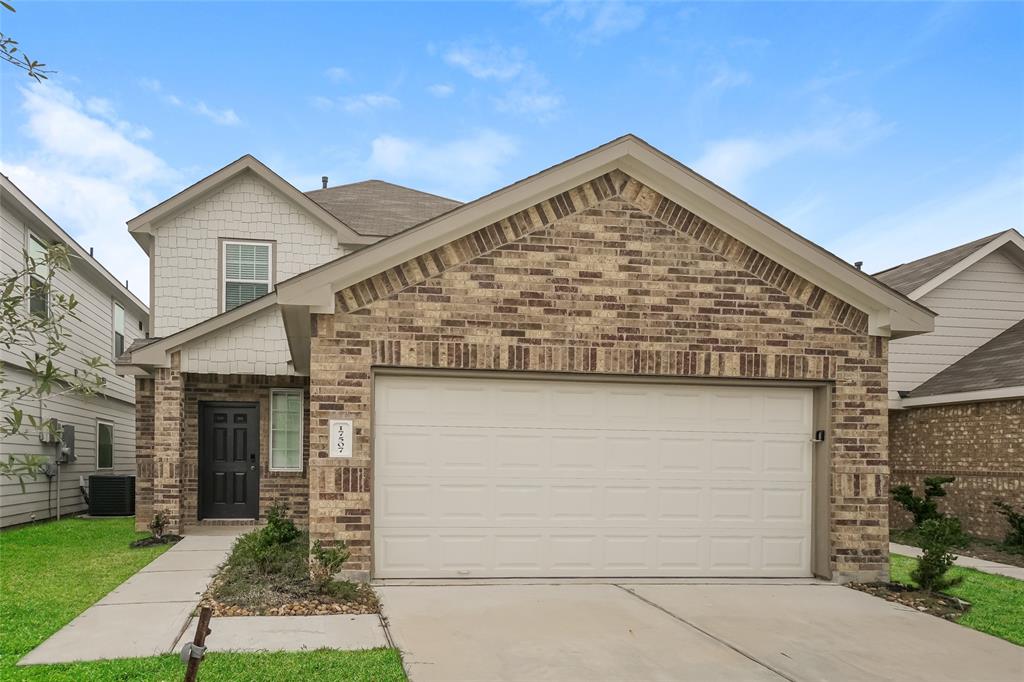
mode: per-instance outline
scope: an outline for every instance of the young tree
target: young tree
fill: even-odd
[[[64,395],[94,395],[106,383],[101,371],[107,364],[99,357],[82,357],[82,368],[70,371],[62,365],[70,337],[66,322],[76,318],[77,301],[73,293],[65,293],[53,286],[59,272],[70,270],[70,258],[67,246],[56,244],[32,253],[24,252],[21,266],[0,278],[0,347],[21,359],[19,363],[26,371],[29,381],[16,384],[8,380],[6,362],[0,362],[0,440],[31,430],[36,433],[49,431],[55,442],[61,436],[53,422],[42,418],[44,400]],[[35,455],[13,454],[0,463],[0,476],[17,479],[24,493],[26,480],[36,480],[48,458]]]

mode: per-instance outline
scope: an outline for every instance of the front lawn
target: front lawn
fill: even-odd
[[[1024,647],[1024,582],[1003,576],[989,574],[967,568],[954,567],[949,574],[954,576],[961,575],[965,578],[959,586],[948,589],[946,593],[972,603],[971,609],[955,621],[960,624],[1007,640]],[[891,581],[913,585],[910,573],[917,561],[910,557],[892,554],[891,559]]]
[[[58,665],[16,667],[16,661],[169,547],[165,546],[129,549],[127,544],[143,535],[134,532],[134,519],[85,520],[70,519],[14,529],[0,533],[0,680],[52,680],[81,681],[180,680],[185,670],[176,655]],[[333,679],[338,680],[405,681],[398,652],[389,648],[351,652],[327,650],[298,653],[235,654],[209,654],[199,670],[202,682],[228,681]]]
[[[1024,567],[1024,547],[1011,545],[999,541],[972,536],[964,534],[964,545],[952,549],[953,553],[1015,566]],[[890,541],[915,547],[921,547],[921,540],[917,529],[892,529],[890,535]]]

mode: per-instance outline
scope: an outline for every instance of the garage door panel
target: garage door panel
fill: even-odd
[[[681,576],[794,576],[810,574],[812,404],[809,390],[429,377],[385,377],[378,380],[375,395],[374,508],[375,572],[378,577]]]

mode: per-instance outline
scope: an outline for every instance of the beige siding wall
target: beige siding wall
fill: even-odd
[[[213,333],[188,345],[181,350],[181,371],[193,373],[226,374],[285,375],[295,374],[288,363],[291,358],[284,328],[278,308],[276,306],[236,325]]]
[[[220,239],[274,240],[275,281],[282,281],[342,255],[334,229],[321,223],[252,173],[245,173],[177,214],[156,225],[152,302],[155,336],[164,337],[216,315],[220,312],[220,284],[219,279]]]
[[[938,313],[933,333],[893,341],[890,345],[890,398],[896,399],[900,390],[911,390],[1024,318],[1024,269],[1000,251],[996,251],[921,298],[919,302]]]

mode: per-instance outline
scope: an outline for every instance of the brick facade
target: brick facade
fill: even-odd
[[[992,506],[992,501],[1000,499],[1024,508],[1024,399],[1004,401],[923,407],[894,411],[890,415],[890,442],[893,485],[910,484],[918,495],[922,494],[924,478],[937,475],[956,476],[956,481],[947,487],[948,495],[940,501],[940,511],[959,517],[967,532],[983,537],[1002,539],[1007,529],[1005,521]],[[892,518],[894,527],[908,527],[911,522],[909,515],[898,505],[892,503]]]
[[[200,403],[206,401],[230,401],[259,403],[260,517],[264,516],[268,508],[276,504],[284,504],[298,524],[305,525],[308,519],[309,390],[307,378],[288,376],[215,375],[182,373],[175,368],[157,370],[155,379],[139,379],[138,388],[142,396],[157,395],[151,418],[146,418],[139,412],[137,439],[143,436],[148,424],[155,437],[150,439],[150,450],[140,449],[139,471],[137,483],[137,526],[144,529],[155,512],[162,511],[168,518],[168,531],[175,532],[198,521],[199,421]],[[270,393],[271,388],[304,389],[303,472],[271,471],[269,465]]]
[[[831,425],[830,562],[837,579],[877,579],[887,577],[888,503],[886,340],[867,335],[867,316],[624,174],[614,171],[339,292],[336,315],[315,315],[311,353],[310,536],[327,541],[344,540],[352,550],[349,569],[372,569],[371,502],[372,387],[374,367],[436,368],[655,376],[827,381],[832,383]],[[352,419],[356,428],[352,460],[327,460],[327,420]]]

